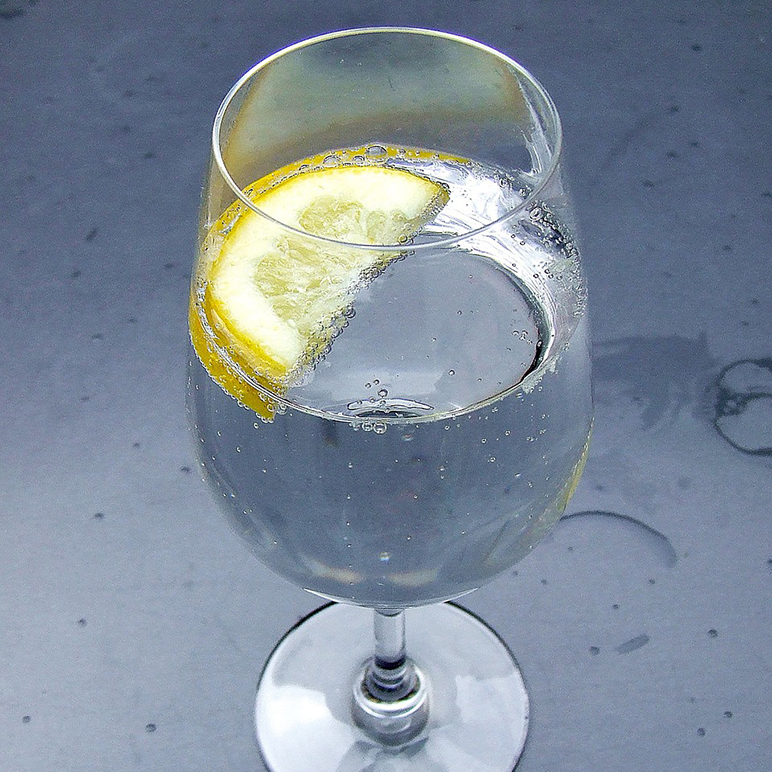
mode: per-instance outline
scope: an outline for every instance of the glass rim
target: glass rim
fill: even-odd
[[[541,192],[550,182],[559,166],[562,154],[563,142],[562,124],[557,108],[547,90],[527,69],[510,57],[492,47],[461,35],[418,27],[396,26],[374,26],[339,30],[314,36],[291,44],[264,58],[248,69],[234,84],[223,99],[216,113],[212,129],[212,154],[220,175],[239,201],[259,216],[299,237],[324,244],[360,250],[403,253],[407,247],[411,252],[453,245],[482,234],[499,226],[525,211],[538,199]],[[521,203],[494,220],[474,229],[456,235],[433,238],[425,235],[425,240],[420,243],[388,244],[384,245],[347,242],[313,234],[278,220],[255,205],[233,179],[223,158],[219,140],[225,114],[237,93],[259,72],[278,59],[299,50],[327,41],[360,35],[390,33],[411,34],[439,38],[475,48],[498,59],[506,64],[531,85],[543,103],[554,126],[555,142],[550,161],[540,176],[539,180]]]

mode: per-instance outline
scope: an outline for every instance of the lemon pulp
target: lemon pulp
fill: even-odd
[[[397,253],[365,249],[353,245],[394,245],[410,239],[449,201],[446,187],[407,170],[377,164],[321,166],[325,153],[278,170],[244,189],[252,203],[272,220],[237,202],[220,217],[205,240],[199,275],[194,283],[189,314],[191,338],[196,352],[214,381],[265,419],[273,417],[278,405],[253,385],[252,380],[281,395],[326,349],[345,319],[345,312],[362,283],[382,269]],[[286,226],[334,241],[310,239]],[[232,364],[223,359],[222,350],[227,351]]]

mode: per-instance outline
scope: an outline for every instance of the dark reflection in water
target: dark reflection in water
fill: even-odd
[[[675,416],[686,407],[697,405],[704,390],[704,385],[715,371],[717,363],[710,355],[706,336],[703,332],[696,340],[679,336],[667,336],[652,338],[628,337],[597,343],[594,348],[593,367],[594,378],[599,385],[606,383],[618,387],[621,393],[642,407],[641,419],[644,429],[650,429],[665,418]]]
[[[593,361],[594,376],[601,393],[604,385],[615,387],[621,394],[640,406],[642,426],[647,431],[665,419],[676,417],[684,408],[690,408],[703,420],[708,420],[723,439],[733,448],[748,455],[772,456],[772,357],[739,359],[719,369],[719,364],[710,354],[706,335],[702,333],[695,339],[678,336],[666,336],[653,338],[629,337],[596,343]]]

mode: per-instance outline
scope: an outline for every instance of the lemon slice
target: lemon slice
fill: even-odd
[[[275,391],[283,392],[302,371],[322,354],[340,329],[357,288],[383,268],[395,254],[303,237],[242,206],[225,214],[211,231],[205,250],[212,255],[204,269],[204,315],[215,344],[226,348],[240,370]],[[382,245],[396,244],[410,238],[444,206],[449,196],[444,186],[406,170],[377,165],[331,167],[301,171],[272,185],[279,172],[247,188],[261,191],[250,198],[259,209],[280,222],[314,235],[350,244]],[[216,358],[216,346],[207,340],[198,311],[191,305],[191,333],[198,355],[217,383],[266,418],[275,410],[261,395],[250,394],[250,385]]]

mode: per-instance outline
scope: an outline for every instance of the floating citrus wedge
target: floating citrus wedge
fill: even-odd
[[[266,419],[271,417],[276,409],[246,380],[222,362],[216,346],[224,347],[243,374],[281,394],[298,374],[324,352],[345,319],[345,312],[362,282],[382,269],[396,254],[349,245],[394,245],[409,239],[445,205],[449,195],[443,186],[406,170],[377,165],[326,167],[298,172],[271,186],[283,170],[249,187],[254,205],[276,220],[304,232],[336,241],[314,240],[285,228],[241,205],[225,213],[209,235],[207,250],[211,255],[203,271],[203,309],[195,308],[195,295],[191,306],[191,334],[197,353],[215,381]],[[203,310],[210,335],[208,340],[199,314]]]

